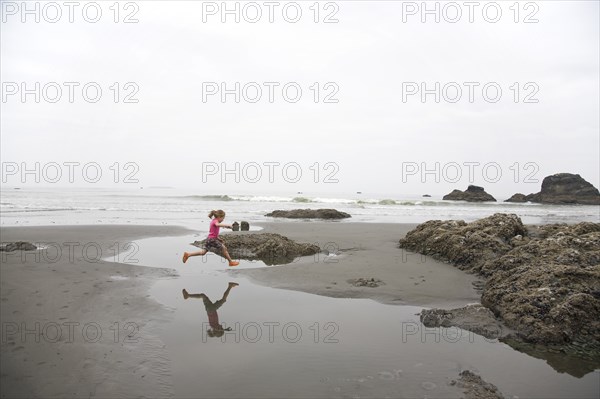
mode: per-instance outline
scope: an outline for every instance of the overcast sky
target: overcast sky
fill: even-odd
[[[230,14],[222,23],[221,2],[157,1],[121,2],[117,16],[112,1],[89,4],[81,2],[73,10],[74,23],[69,22],[69,8],[61,1],[48,6],[39,1],[40,21],[23,12],[21,2],[2,2],[1,59],[2,100],[1,153],[6,185],[22,185],[20,174],[12,175],[14,165],[32,167],[66,162],[97,163],[102,169],[104,179],[95,185],[114,187],[114,163],[119,162],[118,186],[131,187],[122,182],[130,171],[142,186],[190,187],[200,193],[287,192],[323,193],[364,192],[396,194],[444,194],[455,188],[466,189],[472,171],[473,183],[500,198],[519,192],[538,192],[543,177],[558,172],[578,173],[598,188],[600,179],[599,72],[599,6],[597,1],[571,1],[503,2],[478,2],[469,21],[469,8],[463,3],[438,2],[440,21],[436,24],[434,15],[421,15],[421,2],[382,1],[320,2],[316,16],[314,2],[278,2],[272,10],[262,1],[246,6],[239,1],[240,23]],[[220,167],[234,168],[240,162],[240,184],[231,173],[221,182]],[[221,82],[234,92],[236,82],[240,82],[240,103],[232,93],[221,99]],[[35,103],[35,93],[21,97],[23,87],[35,91],[35,82],[40,82],[40,103]],[[75,167],[74,186],[93,186],[81,178],[81,167]],[[88,100],[94,100],[96,86],[103,91],[96,103],[86,101],[81,88],[88,83]],[[39,185],[53,179],[54,172],[49,165]],[[63,178],[53,185],[70,186],[63,166]],[[69,86],[63,82],[73,82],[73,103],[69,102]],[[431,91],[422,101],[421,82]],[[103,12],[97,23],[93,21],[97,7]],[[439,85],[440,102],[435,102],[436,81]],[[62,87],[62,97],[56,101],[56,86]],[[256,164],[261,166],[262,178],[256,178]],[[302,177],[292,184],[299,165]],[[25,183],[33,183],[34,177],[27,174]],[[456,101],[457,87],[462,90],[462,97]],[[498,7],[503,13],[494,24]],[[473,103],[469,98],[469,87],[473,87]],[[257,9],[263,14],[254,24]],[[273,91],[273,102],[269,101],[269,86]],[[421,176],[423,167],[433,172]],[[302,13],[294,24],[298,7]]]

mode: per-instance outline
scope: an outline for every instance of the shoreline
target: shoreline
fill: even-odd
[[[100,225],[92,226],[1,227],[2,241],[61,242],[65,255],[56,262],[36,261],[30,254],[25,257],[2,253],[2,296],[1,309],[3,326],[15,327],[15,331],[3,329],[2,346],[2,396],[38,397],[43,396],[174,396],[175,376],[171,363],[172,349],[167,348],[162,333],[172,323],[176,309],[149,294],[151,289],[158,282],[179,277],[179,271],[155,266],[181,262],[179,249],[184,250],[184,246],[157,245],[162,257],[149,256],[157,261],[153,266],[128,263],[123,257],[135,255],[125,244],[145,238],[176,237],[198,232],[177,226]],[[398,241],[417,224],[376,224],[355,222],[291,221],[252,224],[263,232],[278,233],[298,242],[314,243],[337,254],[331,258],[324,253],[299,259],[289,264],[242,269],[222,267],[223,276],[244,277],[260,286],[308,293],[332,298],[362,298],[388,305],[408,305],[429,308],[451,309],[479,302],[481,293],[476,286],[480,278],[441,261],[399,248]],[[67,256],[69,248],[82,249],[86,243],[95,243],[111,257],[116,250],[115,261],[90,262],[83,253]],[[54,342],[54,326],[68,324],[74,333],[72,339],[67,328],[62,327],[62,337]],[[376,281],[377,286],[356,286],[351,283],[361,279]],[[22,333],[22,322],[29,332],[39,323],[40,334]],[[94,332],[99,329],[103,336],[95,342]],[[89,245],[89,258],[93,258],[94,245]],[[494,374],[483,377],[493,383]],[[83,337],[82,329],[92,326]],[[35,335],[40,336],[40,342],[35,342]]]
[[[16,241],[44,242],[50,244],[42,251],[1,253],[1,310],[3,330],[1,349],[2,381],[2,397],[99,396],[172,396],[172,381],[169,355],[157,333],[157,326],[172,319],[172,311],[149,296],[148,290],[157,280],[174,277],[173,270],[149,267],[133,264],[134,256],[133,248],[127,246],[131,241],[147,237],[182,235],[190,231],[179,227],[111,225],[107,226],[75,226],[5,227],[1,228],[3,242]],[[102,254],[112,256],[123,263],[98,260],[98,248]]]

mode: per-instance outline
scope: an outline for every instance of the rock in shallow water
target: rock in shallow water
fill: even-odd
[[[509,335],[510,331],[506,328],[501,323],[488,308],[478,304],[466,306],[462,308],[450,310],[438,309],[425,309],[421,311],[420,318],[421,322],[427,327],[431,328],[438,327],[457,327],[464,330],[470,331],[489,339],[494,339]]]
[[[288,218],[297,219],[313,218],[324,219],[338,219],[349,218],[352,216],[347,213],[338,211],[334,209],[297,209],[293,210],[276,210],[272,212],[265,215],[265,216],[272,217]]]
[[[251,260],[259,260],[268,265],[283,264],[290,263],[299,256],[309,256],[321,252],[318,245],[303,243],[297,243],[282,235],[270,233],[245,233],[243,234],[224,234],[220,236],[223,240],[232,258]],[[191,245],[201,247],[205,240],[195,242]]]
[[[504,396],[498,390],[496,386],[483,380],[480,376],[468,370],[465,370],[460,373],[460,379],[456,382],[456,386],[464,389],[465,399],[504,399]]]

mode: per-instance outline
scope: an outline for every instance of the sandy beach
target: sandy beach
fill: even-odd
[[[126,245],[136,239],[191,233],[184,228],[143,226],[44,226],[2,228],[2,242],[28,241],[46,249],[30,252],[2,253],[1,307],[2,321],[2,397],[105,396],[169,396],[173,393],[169,354],[153,329],[159,324],[169,322],[172,312],[148,296],[148,288],[158,280],[177,276],[177,271],[135,264],[135,250]],[[287,265],[228,271],[234,275],[238,273],[264,285],[341,298],[370,298],[385,303],[424,306],[453,307],[477,301],[478,296],[471,283],[475,278],[443,263],[398,249],[397,242],[413,225],[310,222],[304,223],[263,223],[264,231],[280,233],[300,242],[313,242],[340,253],[336,257],[318,256],[306,257]],[[382,283],[377,287],[355,287],[347,280],[372,277]],[[179,261],[180,253],[172,255]]]
[[[456,307],[479,301],[479,296],[472,283],[478,281],[477,277],[461,272],[451,265],[398,248],[398,240],[416,226],[412,224],[386,224],[319,222],[282,222],[257,224],[264,228],[264,232],[281,234],[298,242],[315,243],[323,249],[338,252],[337,256],[329,257],[322,253],[315,256],[299,259],[291,264],[274,267],[235,271],[259,283],[272,287],[297,290],[325,296],[344,298],[369,298],[383,303],[445,308]],[[349,280],[362,279],[378,279],[383,283],[376,287],[354,286]]]
[[[515,350],[506,351],[492,342],[464,341],[465,352],[456,353],[454,341],[439,345],[415,334],[404,341],[405,325],[418,326],[417,309],[434,307],[448,309],[478,302],[477,278],[448,264],[398,248],[398,241],[415,225],[338,222],[274,222],[260,224],[264,232],[280,233],[298,242],[315,243],[337,256],[323,253],[284,265],[265,266],[260,262],[243,262],[240,269],[229,268],[215,255],[183,265],[180,257],[194,232],[181,227],[131,226],[2,227],[2,242],[28,241],[46,248],[38,251],[1,253],[2,397],[202,397],[289,396],[338,397],[360,393],[364,396],[399,396],[462,397],[461,385],[452,383],[464,368],[477,369],[484,381],[496,384],[502,393],[550,392],[560,386],[562,397],[569,396],[579,381],[565,374],[556,379],[556,386],[536,387],[498,369],[495,362],[480,363],[478,352],[491,350],[497,356],[520,356]],[[181,290],[209,293],[216,300],[229,280],[241,283],[225,307],[225,320],[246,326],[277,322],[296,322],[303,327],[307,341],[315,321],[333,321],[339,328],[339,345],[317,346],[310,340],[297,347],[284,340],[262,347],[246,342],[200,341],[200,324],[206,322],[201,303],[182,299]],[[151,238],[160,248],[150,267],[136,264],[136,239]],[[408,324],[394,323],[382,330],[386,341],[363,341],[360,324],[371,319],[382,325],[395,318]],[[390,349],[405,354],[381,363],[378,357],[333,368],[326,365],[339,359],[352,359],[355,351],[366,351],[360,358],[376,352],[382,360]],[[557,374],[540,360],[527,357],[523,365],[542,380]],[[319,355],[314,372],[301,371],[315,359],[298,356],[299,351]],[[585,397],[596,388],[590,387],[590,374],[581,393]],[[359,318],[353,316],[352,307],[368,312]],[[355,286],[356,280],[377,283],[373,286]],[[259,360],[261,367],[248,369],[246,365]],[[276,372],[280,379],[264,386]],[[198,361],[198,356],[210,356],[211,362]],[[293,366],[287,362],[293,355],[299,363]],[[306,391],[306,381],[312,381],[310,389]],[[98,247],[104,260],[98,260]],[[57,245],[63,252],[56,256]],[[146,251],[141,246],[140,259]]]
[[[45,244],[48,249],[38,251],[1,253],[1,310],[2,322],[1,366],[1,397],[169,397],[172,393],[169,358],[162,343],[152,331],[156,324],[169,321],[170,311],[148,296],[148,288],[158,280],[172,277],[172,271],[125,263],[96,260],[100,255],[105,258],[114,256],[116,260],[132,262],[136,259],[133,250],[125,246],[135,239],[154,236],[186,234],[186,229],[174,227],[134,226],[47,226],[49,227],[2,228],[2,242],[25,241]]]

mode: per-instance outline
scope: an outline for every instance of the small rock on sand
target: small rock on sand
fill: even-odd
[[[347,280],[350,284],[356,287],[379,287],[379,286],[384,284],[383,281],[375,278],[356,278],[358,279],[353,279]]]
[[[504,399],[504,397],[496,386],[483,380],[480,376],[468,370],[465,370],[460,373],[460,377],[458,381],[454,381],[450,384],[464,389],[465,399]]]
[[[34,244],[27,242],[20,241],[18,242],[5,243],[2,245],[0,245],[0,252],[4,251],[5,252],[12,252],[17,250],[24,251],[30,251],[35,250],[38,248]]]

